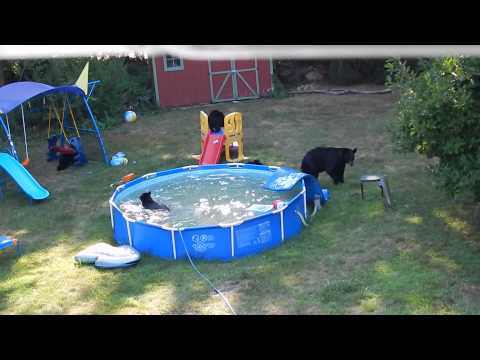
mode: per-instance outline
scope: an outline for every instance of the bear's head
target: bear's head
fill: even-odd
[[[140,201],[141,199],[142,203],[150,202],[152,200],[151,196],[151,192],[147,192],[143,193],[140,197]]]
[[[344,161],[345,163],[349,163],[352,167],[353,166],[355,158],[355,154],[357,150],[357,148],[352,149],[344,149]]]

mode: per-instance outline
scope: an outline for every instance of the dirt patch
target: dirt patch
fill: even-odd
[[[480,301],[480,285],[466,284],[464,284],[461,288],[462,293],[464,297],[465,297],[471,302],[476,302]]]
[[[219,289],[224,295],[228,297],[232,296],[236,297],[244,291],[248,290],[252,285],[253,280],[244,279],[242,280],[231,280],[220,283],[218,286],[216,284],[217,289]],[[219,295],[215,293],[216,296],[220,296]]]

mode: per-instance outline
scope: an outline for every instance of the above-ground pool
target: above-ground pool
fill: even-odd
[[[298,181],[286,191],[273,191],[262,187],[280,168],[259,165],[239,164],[219,164],[221,165],[191,166],[152,173],[145,175],[117,188],[110,200],[111,217],[114,237],[118,244],[132,246],[139,251],[166,259],[175,259],[187,257],[186,248],[190,257],[211,260],[228,260],[254,254],[279,245],[301,231],[307,215],[307,193],[304,180]],[[151,196],[156,202],[165,204],[171,211],[148,210],[143,208],[139,196],[145,192],[151,192]]]

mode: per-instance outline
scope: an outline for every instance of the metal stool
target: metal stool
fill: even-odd
[[[365,197],[364,194],[364,183],[372,182],[376,182],[378,186],[379,186],[381,190],[381,194],[384,201],[384,206],[390,208],[392,207],[390,188],[386,176],[372,175],[365,175],[360,177],[360,182],[362,201]]]

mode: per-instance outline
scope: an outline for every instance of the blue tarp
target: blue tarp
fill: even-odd
[[[267,181],[264,186],[264,188],[274,191],[287,191],[292,189],[299,181],[304,180],[306,191],[306,197],[308,201],[312,201],[315,199],[315,195],[320,195],[321,202],[322,204],[329,200],[329,193],[327,189],[323,189],[317,179],[311,175],[300,172],[294,169],[284,167],[277,170],[272,175]]]
[[[0,114],[6,114],[23,103],[39,95],[48,95],[54,93],[69,93],[82,96],[85,95],[82,89],[75,85],[56,86],[56,87],[41,83],[25,81],[21,82],[14,82],[0,87]]]

